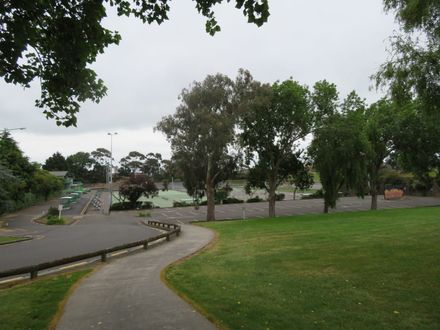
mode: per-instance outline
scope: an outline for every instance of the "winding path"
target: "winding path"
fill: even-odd
[[[58,324],[57,329],[91,329],[95,328],[106,329],[215,329],[215,326],[197,312],[162,283],[160,275],[163,268],[175,261],[191,254],[208,244],[214,237],[214,233],[207,229],[190,225],[182,225],[182,232],[179,238],[159,245],[147,251],[131,255],[111,262],[84,280],[68,301],[64,313]]]

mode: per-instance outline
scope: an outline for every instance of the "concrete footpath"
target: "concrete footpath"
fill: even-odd
[[[216,327],[168,288],[160,279],[160,274],[163,268],[169,264],[198,250],[210,242],[214,237],[213,231],[190,225],[182,225],[182,232],[178,239],[174,238],[169,242],[165,242],[146,251],[112,261],[86,279],[81,284],[69,299],[65,307],[65,311],[57,325],[57,329],[153,329],[215,329]]]

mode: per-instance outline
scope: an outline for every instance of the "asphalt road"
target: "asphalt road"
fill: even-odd
[[[25,241],[12,244],[0,245],[0,271],[36,264],[94,251],[144,239],[157,235],[158,231],[140,223],[140,218],[126,212],[122,213],[114,213],[110,216],[102,215],[98,212],[87,214],[72,225],[56,226],[50,226],[34,223],[31,219],[46,210],[51,203],[44,203],[8,216],[2,219],[8,221],[8,229],[0,229],[0,235],[10,235],[33,236],[32,240]],[[88,198],[87,196],[68,212],[72,215],[79,214]]]

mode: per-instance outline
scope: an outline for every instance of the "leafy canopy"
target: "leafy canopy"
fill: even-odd
[[[269,193],[269,216],[275,216],[275,192],[277,187],[290,176],[296,176],[305,171],[304,164],[301,158],[301,153],[296,144],[310,132],[312,123],[311,108],[308,88],[291,79],[280,83],[278,82],[272,85],[255,85],[254,92],[250,94],[250,99],[248,103],[248,109],[243,114],[240,125],[242,131],[240,137],[241,143],[245,151],[247,164],[249,165],[249,172],[247,180],[247,192],[252,188],[263,188]]]
[[[133,16],[145,23],[161,23],[168,19],[171,0],[98,0],[94,1],[82,0],[44,0],[40,1],[30,0],[5,0],[0,2],[0,75],[6,82],[20,85],[26,88],[36,79],[40,80],[41,90],[40,98],[36,102],[36,106],[42,109],[47,118],[53,118],[57,125],[76,126],[80,104],[88,100],[98,102],[106,95],[107,89],[90,65],[96,61],[98,54],[102,54],[109,45],[118,44],[121,38],[118,32],[107,29],[102,26],[102,19],[106,17],[110,6],[115,8],[119,16]],[[260,26],[267,20],[269,13],[268,0],[235,0],[235,7],[242,10],[249,22]],[[195,0],[195,6],[198,12],[207,18],[206,31],[212,35],[221,30],[214,16],[214,6],[225,0]]]
[[[390,59],[381,66],[379,71],[373,76],[377,86],[388,86],[391,97],[401,106],[417,98],[426,113],[440,114],[440,2],[436,0],[384,0],[385,9],[389,11],[394,10],[398,21],[401,25],[404,33],[396,35],[392,38]]]

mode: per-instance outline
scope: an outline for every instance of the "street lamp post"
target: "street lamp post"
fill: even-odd
[[[109,203],[110,203],[109,207],[111,207],[112,203],[112,144],[113,136],[119,134],[116,132],[112,132],[114,133],[108,133],[106,134],[110,136],[110,143],[111,141],[110,148],[110,163],[108,179],[109,183],[109,188],[110,198]]]

